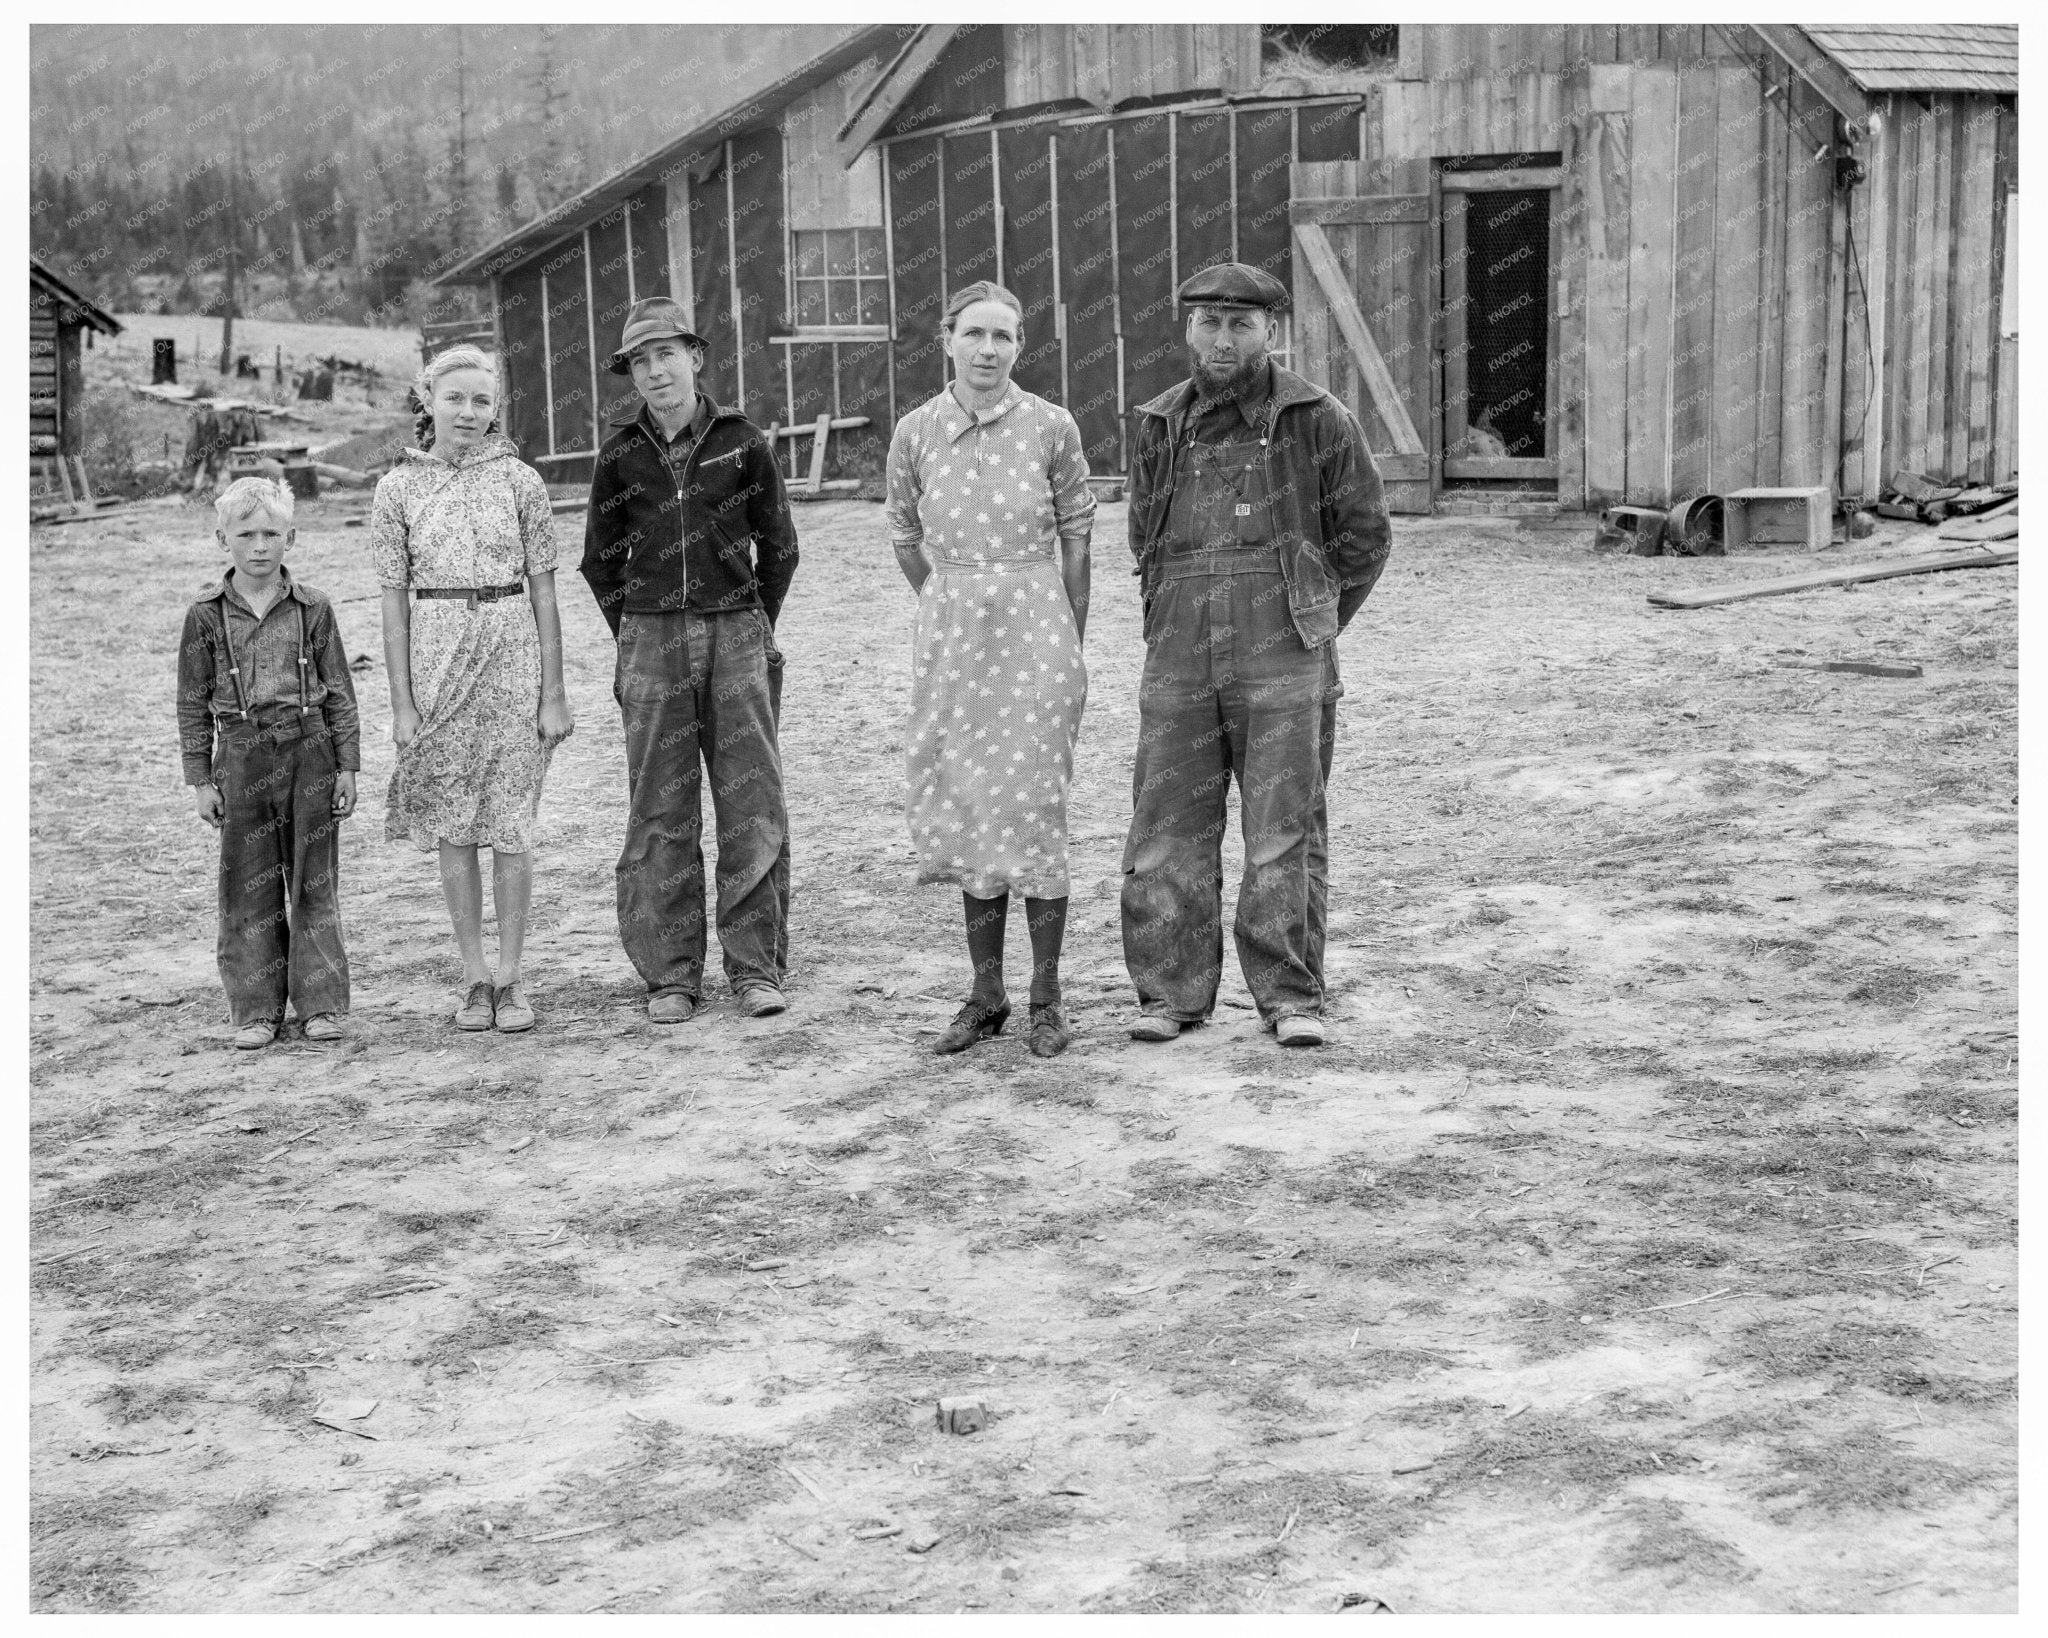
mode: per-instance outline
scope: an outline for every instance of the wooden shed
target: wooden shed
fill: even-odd
[[[117,336],[122,326],[43,263],[30,256],[29,421],[31,471],[46,476],[51,458],[81,458],[84,450],[82,345],[89,345],[90,331]],[[62,484],[68,494],[72,477],[67,471]]]
[[[1018,381],[1073,411],[1098,473],[1124,469],[1134,409],[1186,371],[1174,287],[1196,268],[1230,257],[1267,267],[1294,291],[1279,355],[1357,409],[1399,507],[1650,504],[1756,485],[1816,485],[1867,498],[1896,470],[1995,480],[2013,471],[2016,350],[2007,224],[2017,180],[2017,30],[2003,26],[1401,25],[1394,54],[1313,80],[1274,72],[1261,24],[872,26],[443,276],[493,284],[515,440],[554,477],[582,477],[610,407],[631,401],[631,386],[599,368],[627,302],[656,288],[683,300],[710,343],[709,386],[763,424],[865,416],[834,464],[872,473],[894,417],[942,388],[945,361],[935,330],[947,293],[984,276],[1009,284],[1027,307]]]

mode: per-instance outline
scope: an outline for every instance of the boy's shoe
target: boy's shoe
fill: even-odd
[[[521,1032],[534,1028],[535,1016],[527,997],[521,980],[515,980],[511,983],[496,988],[494,992],[495,1025],[500,1032]]]
[[[335,1014],[322,1012],[305,1019],[303,1023],[303,1035],[306,1040],[318,1042],[329,1042],[343,1039],[343,1031]]]
[[[454,1026],[463,1031],[489,1031],[495,1023],[494,989],[490,979],[475,981],[469,986],[463,1003],[454,1016]]]
[[[647,1005],[647,1014],[650,1021],[660,1024],[673,1024],[691,1020],[697,1009],[697,999],[683,992],[671,991],[651,997]]]
[[[779,988],[762,981],[749,983],[740,988],[736,998],[740,1010],[749,1017],[767,1017],[785,1012],[788,1004]]]
[[[1144,1013],[1134,1020],[1128,1031],[1130,1039],[1142,1042],[1159,1043],[1176,1039],[1182,1032],[1184,1022],[1169,1015],[1157,1013]]]
[[[1320,1046],[1326,1043],[1326,1031],[1322,1019],[1307,1015],[1295,1014],[1281,1017],[1276,1023],[1276,1037],[1280,1045],[1290,1047]]]
[[[277,1035],[278,1024],[271,1020],[263,1020],[250,1023],[240,1027],[233,1038],[233,1046],[239,1050],[258,1050],[271,1044]]]

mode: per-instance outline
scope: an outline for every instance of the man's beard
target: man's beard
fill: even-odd
[[[1212,372],[1202,352],[1191,348],[1192,372],[1199,398],[1206,402],[1226,402],[1240,399],[1262,379],[1268,355],[1264,350],[1251,359],[1240,358],[1229,375],[1220,378]]]

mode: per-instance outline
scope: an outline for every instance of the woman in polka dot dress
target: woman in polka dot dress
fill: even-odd
[[[1003,946],[1009,894],[1024,897],[1031,944],[1030,1048],[1038,1056],[1055,1056],[1070,1043],[1057,974],[1069,893],[1066,805],[1087,680],[1082,652],[1089,588],[1089,543],[1094,507],[1079,430],[1067,411],[1015,386],[1010,378],[1022,340],[1022,304],[1007,290],[985,281],[957,291],[946,309],[944,334],[955,372],[951,386],[898,421],[889,455],[887,516],[899,565],[918,594],[907,761],[907,817],[922,882],[955,882],[962,889],[973,978],[971,996],[934,1047],[940,1053],[957,1052],[1000,1032],[1011,1013],[1003,982]]]

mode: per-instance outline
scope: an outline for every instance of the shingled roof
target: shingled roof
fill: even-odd
[[[2018,93],[2018,27],[2013,24],[1875,24],[1799,25],[1805,34],[1868,92],[1907,91]]]

